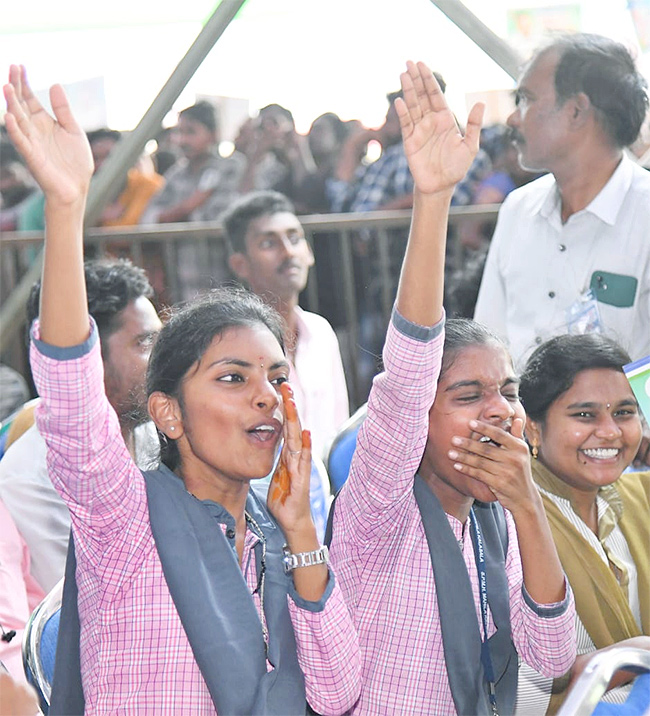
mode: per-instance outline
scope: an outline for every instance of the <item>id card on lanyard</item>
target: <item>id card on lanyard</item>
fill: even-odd
[[[602,332],[602,325],[598,306],[598,302],[592,290],[588,289],[581,294],[577,300],[566,309],[566,314],[567,332],[574,335],[577,334],[598,333]]]
[[[493,716],[498,716],[494,671],[488,643],[488,601],[486,567],[484,544],[480,527],[473,508],[470,508],[470,515],[472,540],[477,568],[479,585],[481,619],[483,628],[483,633],[481,641],[481,659],[488,688],[489,698]]]

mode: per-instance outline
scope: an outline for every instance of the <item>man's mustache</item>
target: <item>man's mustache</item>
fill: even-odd
[[[289,269],[295,268],[299,269],[302,268],[302,264],[294,259],[285,259],[280,265],[277,270],[278,273],[282,273]]]
[[[523,143],[524,139],[522,134],[514,128],[509,128],[507,137],[510,142],[517,143]]]

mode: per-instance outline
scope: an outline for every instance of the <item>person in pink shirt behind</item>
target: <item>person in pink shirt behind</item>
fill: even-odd
[[[353,714],[510,715],[514,711],[519,657],[549,675],[567,673],[575,660],[574,604],[553,543],[541,500],[532,479],[527,445],[523,438],[525,415],[517,393],[518,382],[505,346],[473,321],[444,321],[443,286],[447,217],[454,187],[463,177],[478,149],[482,105],[472,108],[463,137],[431,71],[423,63],[411,64],[402,76],[403,100],[396,100],[405,151],[415,183],[413,217],[393,314],[383,353],[385,371],[374,380],[349,477],[334,503],[331,555],[358,631],[362,656],[362,691]]]
[[[23,629],[31,613],[44,597],[44,592],[31,575],[29,550],[4,504],[0,502],[0,660],[15,680],[25,681],[21,650]]]
[[[310,432],[302,430],[292,396],[279,316],[251,292],[217,290],[173,313],[153,346],[147,374],[148,409],[161,439],[161,463],[156,470],[140,472],[126,447],[116,414],[105,395],[100,348],[96,327],[87,310],[83,264],[83,216],[92,170],[91,150],[59,84],[49,91],[54,118],[47,113],[29,87],[24,68],[12,65],[5,88],[7,131],[45,194],[45,249],[39,319],[32,327],[31,365],[41,401],[36,412],[37,425],[47,444],[50,476],[71,511],[78,597],[71,606],[64,590],[60,637],[74,624],[66,607],[78,608],[80,684],[75,683],[73,648],[57,661],[50,715],[82,713],[304,714],[308,704],[320,714],[342,714],[354,705],[360,689],[360,656],[355,630],[309,512]],[[280,444],[281,452],[265,506],[249,488],[251,482],[271,473]],[[70,688],[57,697],[57,680]]]

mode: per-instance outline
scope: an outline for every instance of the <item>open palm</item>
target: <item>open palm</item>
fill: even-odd
[[[12,65],[10,69],[9,83],[3,88],[7,104],[6,125],[8,134],[46,196],[55,196],[64,203],[70,203],[84,197],[93,172],[93,161],[86,135],[75,120],[63,88],[55,84],[50,91],[50,99],[54,114],[54,118],[45,110],[30,88],[24,68]]]
[[[404,150],[417,191],[428,194],[450,189],[464,177],[478,150],[480,129],[484,106],[479,103],[473,107],[468,117],[466,132],[463,136],[438,84],[430,69],[423,63],[408,62],[407,71],[400,76],[404,99],[397,99],[395,105],[401,124]]]

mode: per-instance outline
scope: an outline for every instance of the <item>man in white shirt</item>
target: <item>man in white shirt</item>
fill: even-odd
[[[101,342],[107,398],[117,413],[125,443],[141,468],[151,468],[156,458],[155,430],[147,415],[145,381],[147,364],[153,340],[161,327],[161,322],[149,297],[154,294],[144,271],[125,260],[112,261],[88,261],[85,270],[89,311],[97,324]],[[31,554],[31,573],[46,593],[63,577],[70,529],[70,517],[67,508],[50,481],[46,461],[46,445],[34,424],[9,447],[0,464],[0,498],[10,513]],[[30,321],[38,314],[40,282],[33,287],[28,303],[27,313]]]
[[[509,119],[522,167],[532,171],[549,171],[547,175],[511,193],[502,206],[485,268],[474,317],[506,339],[517,367],[521,369],[534,347],[555,334],[599,330],[616,339],[636,360],[650,353],[650,245],[650,174],[625,155],[624,148],[636,140],[648,108],[647,84],[626,48],[613,40],[595,35],[577,34],[556,39],[538,51],[527,66],[517,90],[517,107]]]

